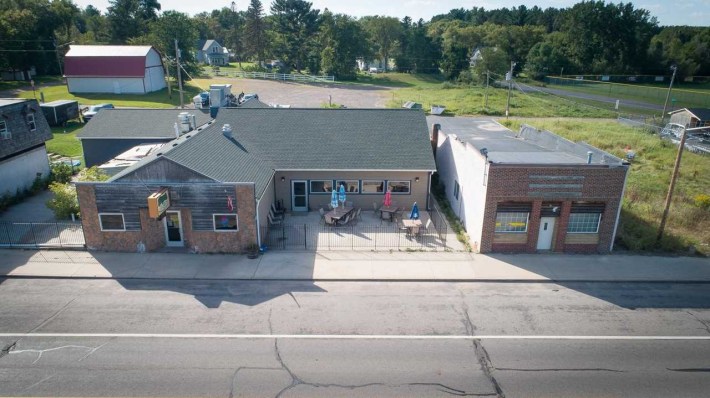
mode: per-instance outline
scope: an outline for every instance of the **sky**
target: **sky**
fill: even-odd
[[[544,9],[548,7],[563,8],[571,6],[581,0],[549,0],[545,1],[509,0],[387,0],[312,0],[313,8],[321,10],[327,8],[334,13],[341,13],[356,17],[371,15],[383,15],[401,18],[408,16],[416,21],[422,18],[427,22],[432,16],[446,13],[452,9],[459,8],[470,9],[475,6],[490,9],[523,5],[530,7],[536,5]],[[631,0],[636,8],[645,8],[658,19],[660,25],[681,25],[710,26],[710,0]],[[162,10],[176,10],[193,15],[202,12],[231,6],[231,0],[159,0]],[[83,8],[90,4],[105,12],[109,2],[108,0],[73,0],[79,7]],[[235,0],[237,10],[244,10],[249,6],[250,0]],[[271,0],[262,0],[264,10],[268,13]],[[628,0],[613,0],[614,3],[630,1]]]

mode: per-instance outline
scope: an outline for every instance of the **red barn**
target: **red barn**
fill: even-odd
[[[89,93],[140,94],[161,90],[166,87],[163,64],[159,52],[151,46],[114,46],[92,45],[72,45],[65,57],[65,74],[69,93]]]

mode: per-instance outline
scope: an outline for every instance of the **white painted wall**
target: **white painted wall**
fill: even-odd
[[[474,249],[478,251],[481,241],[487,186],[487,177],[486,172],[487,160],[478,150],[469,144],[457,140],[455,135],[448,135],[439,130],[438,136],[436,160],[438,173],[440,180],[445,186],[446,195],[453,210],[464,226]],[[459,199],[454,198],[455,180],[460,184]]]
[[[68,91],[72,93],[92,93],[143,94],[144,92],[143,78],[117,78],[107,77],[99,78],[69,77],[67,79]]]
[[[145,82],[145,88],[146,92],[151,92],[160,90],[166,87],[165,75],[164,72],[161,59],[159,54],[155,49],[151,49],[146,57],[146,72],[144,80]]]
[[[0,195],[8,193],[13,196],[18,189],[28,188],[32,185],[37,173],[42,173],[42,178],[46,178],[49,174],[49,164],[45,147],[43,146],[34,150],[1,162],[0,163],[0,173],[3,177],[0,180]]]

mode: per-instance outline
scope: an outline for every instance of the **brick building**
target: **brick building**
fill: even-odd
[[[87,248],[116,251],[156,250],[166,246],[184,247],[196,252],[229,253],[242,252],[247,246],[262,243],[260,234],[269,223],[268,216],[272,204],[282,203],[286,211],[295,213],[313,211],[329,203],[333,188],[342,185],[347,189],[347,197],[354,207],[369,207],[374,202],[381,202],[387,189],[399,200],[427,207],[431,175],[435,167],[423,111],[404,109],[329,109],[221,108],[214,120],[180,135],[105,181],[76,183]],[[133,117],[133,112],[114,112],[115,121],[105,134],[112,136],[126,125],[120,116]],[[151,214],[151,204],[160,201],[155,212]]]
[[[485,119],[428,117],[432,130],[432,139],[440,182],[444,185],[447,197],[454,211],[464,224],[475,250],[479,252],[531,252],[544,251],[582,253],[606,253],[612,251],[628,169],[628,163],[610,154],[583,143],[574,143],[547,131],[541,131],[529,126],[523,126],[517,134],[494,121]]]

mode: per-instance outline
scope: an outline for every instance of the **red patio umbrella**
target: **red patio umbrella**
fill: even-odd
[[[389,189],[385,194],[383,204],[387,207],[391,206],[392,203],[391,192]]]

